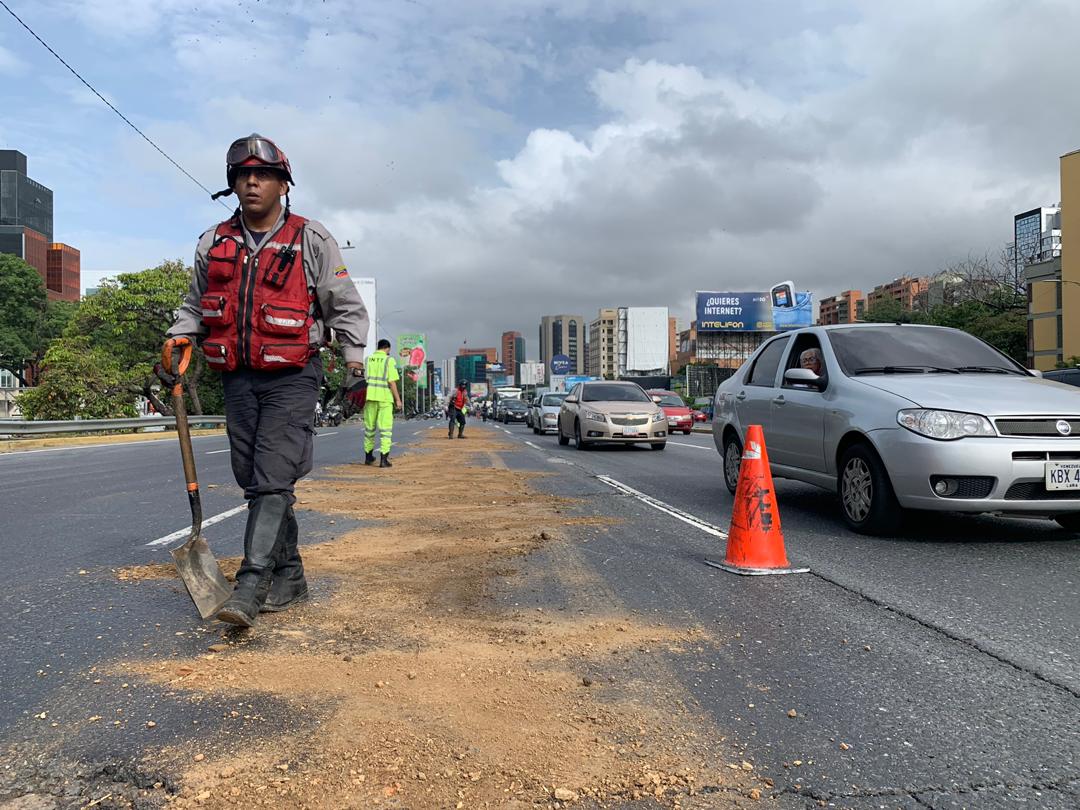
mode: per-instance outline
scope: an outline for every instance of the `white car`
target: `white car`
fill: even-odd
[[[535,399],[530,406],[529,415],[529,424],[535,434],[542,434],[557,430],[558,415],[562,404],[568,394],[562,393],[546,393]]]

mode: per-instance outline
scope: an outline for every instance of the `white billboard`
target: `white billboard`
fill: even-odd
[[[626,353],[625,368],[627,374],[643,374],[667,370],[669,361],[669,316],[667,307],[627,307],[626,312]]]
[[[543,363],[539,362],[526,361],[520,364],[520,380],[518,381],[520,385],[542,385],[545,380],[545,368]]]
[[[368,277],[359,278],[353,277],[352,280],[367,310],[369,321],[368,333],[366,341],[367,353],[374,351],[377,341],[376,327],[377,315],[377,298],[376,279]]]

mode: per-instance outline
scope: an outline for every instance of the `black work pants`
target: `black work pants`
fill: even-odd
[[[249,500],[268,494],[283,494],[290,506],[295,502],[294,489],[296,481],[311,471],[313,462],[314,410],[323,379],[322,360],[315,354],[305,367],[273,372],[244,369],[222,373],[227,427],[234,476]]]
[[[463,430],[466,421],[464,412],[456,407],[451,406],[449,410],[449,423],[448,427],[451,434],[453,433],[455,422],[457,423],[459,431]]]

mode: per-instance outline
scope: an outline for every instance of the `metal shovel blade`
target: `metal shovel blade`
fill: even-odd
[[[189,540],[171,551],[178,572],[199,612],[202,619],[207,619],[213,616],[227,600],[233,591],[233,586],[225,578],[204,537],[200,535]]]

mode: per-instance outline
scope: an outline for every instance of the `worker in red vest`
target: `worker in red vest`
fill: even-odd
[[[237,573],[235,590],[216,618],[240,626],[253,626],[260,611],[280,611],[307,596],[307,585],[298,548],[298,527],[293,511],[295,483],[312,469],[315,406],[324,377],[319,351],[332,327],[340,343],[347,366],[346,391],[363,386],[364,348],[370,319],[345,266],[337,242],[322,224],[291,213],[288,192],[293,179],[288,158],[270,139],[254,134],[234,141],[227,152],[226,173],[229,187],[213,197],[236,193],[240,203],[233,216],[204,232],[197,246],[190,289],[168,337],[186,336],[200,344],[208,366],[221,372],[233,474],[249,502],[242,563]]]
[[[456,422],[458,431],[458,438],[464,438],[465,414],[469,402],[468,383],[464,380],[459,382],[456,391],[451,395],[448,405],[448,438],[452,440],[454,433],[454,427]]]

